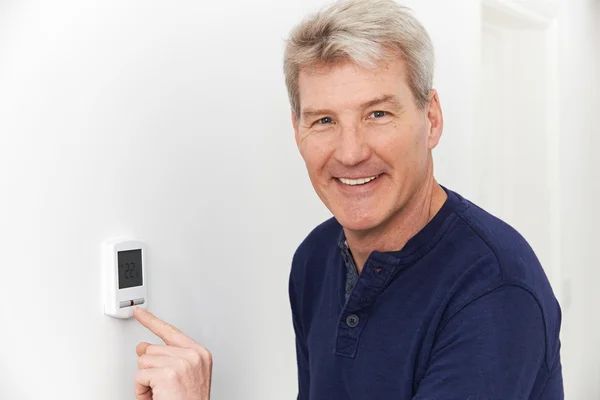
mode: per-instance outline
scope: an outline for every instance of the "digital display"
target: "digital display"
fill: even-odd
[[[119,289],[134,287],[143,285],[142,262],[142,252],[141,248],[136,250],[120,251],[118,253],[118,277]]]

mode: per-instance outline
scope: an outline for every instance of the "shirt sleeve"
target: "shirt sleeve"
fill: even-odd
[[[481,400],[520,399],[529,399],[537,376],[545,362],[546,338],[543,315],[538,302],[528,290],[516,285],[505,285],[493,290],[469,303],[452,315],[439,332],[433,349],[428,368],[413,400],[433,400],[437,399],[452,400],[476,399]]]
[[[308,356],[308,350],[304,333],[302,327],[300,318],[298,316],[298,311],[296,305],[296,295],[293,284],[290,280],[289,292],[293,324],[295,335],[296,357],[297,361],[298,391],[297,400],[309,400],[309,392],[310,378]]]

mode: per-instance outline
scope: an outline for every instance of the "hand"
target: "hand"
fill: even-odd
[[[213,361],[211,353],[188,337],[175,327],[161,320],[149,312],[141,308],[136,308],[133,315],[140,323],[162,339],[166,345],[154,345],[144,342],[140,343],[136,348],[138,356],[138,370],[135,376],[135,394],[137,400],[210,400],[210,394]]]

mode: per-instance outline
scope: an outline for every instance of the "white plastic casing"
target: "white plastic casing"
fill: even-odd
[[[102,245],[103,292],[104,294],[104,313],[112,317],[125,319],[133,316],[133,310],[138,307],[146,309],[148,301],[147,294],[147,278],[146,269],[147,265],[146,248],[143,242],[135,240],[123,240],[117,239],[115,240],[105,241]],[[118,251],[141,250],[142,262],[142,277],[143,283],[141,286],[119,289],[118,278],[119,280],[118,265]],[[134,305],[129,305],[131,301],[136,301]],[[122,306],[122,303],[128,303],[128,306]],[[143,300],[141,305],[139,300]]]

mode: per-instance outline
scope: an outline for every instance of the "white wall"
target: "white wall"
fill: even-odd
[[[302,14],[325,3],[319,0],[297,2],[263,1],[201,2],[63,0],[54,2],[26,1],[0,3],[0,313],[3,319],[0,331],[0,398],[37,399],[43,391],[49,399],[131,399],[132,379],[136,366],[135,344],[142,340],[156,341],[133,321],[116,321],[102,315],[99,282],[99,242],[115,235],[132,235],[147,242],[149,253],[149,309],[177,326],[211,350],[215,357],[213,399],[292,399],[295,391],[295,361],[287,295],[287,279],[292,252],[309,229],[329,215],[312,191],[293,140],[281,67],[283,39]],[[471,147],[475,129],[473,115],[480,54],[480,1],[411,0],[405,2],[416,10],[434,38],[438,57],[436,83],[445,113],[446,129],[436,156],[436,170],[441,182],[467,196],[474,194]],[[572,393],[593,394],[592,372],[580,377],[580,366],[598,367],[598,360],[573,343],[582,339],[590,341],[593,333],[577,334],[587,324],[583,307],[588,294],[574,294],[572,310],[580,310],[567,337],[566,375],[572,379]],[[580,212],[564,203],[567,249],[564,253],[579,270],[572,269],[571,278],[590,290],[593,259],[578,239],[589,224]],[[578,129],[561,119],[567,132],[596,142],[587,113],[572,104],[569,112]],[[577,162],[570,171],[593,175],[588,148],[575,139],[563,154]],[[599,194],[597,182],[589,192],[569,175],[565,194],[574,194],[577,207],[590,207],[589,193]],[[592,0],[579,0],[581,9],[570,17],[571,35],[584,36],[577,22]],[[585,47],[577,55],[585,58]]]
[[[287,277],[293,250],[310,227],[326,215],[311,190],[293,140],[281,69],[282,40],[300,12],[276,1],[223,3],[140,1],[52,1],[1,3],[0,92],[0,222],[1,308],[0,399],[131,399],[136,366],[135,343],[154,338],[131,321],[112,320],[102,314],[99,280],[99,244],[113,235],[132,235],[148,243],[149,310],[183,329],[215,354],[214,399],[291,399],[295,385],[293,337],[287,302]]]
[[[570,285],[571,298],[569,307],[564,314],[563,325],[563,352],[566,394],[568,399],[600,399],[600,315],[600,294],[596,286],[600,280],[600,272],[597,251],[598,247],[600,216],[598,201],[600,197],[600,161],[597,156],[600,143],[600,128],[597,122],[597,117],[600,107],[600,2],[593,0],[563,1],[559,22],[560,34],[560,70],[561,186],[561,263],[563,276]]]
[[[480,17],[480,0],[462,0],[458,2],[439,0],[409,0],[400,2],[411,7],[427,29],[434,43],[436,55],[436,68],[434,84],[439,93],[444,115],[444,130],[440,144],[434,152],[435,162],[435,175],[442,184],[465,195],[475,192],[472,186],[474,172],[472,168],[473,156],[470,151],[473,137],[476,128],[473,113],[477,99],[477,82],[479,75],[481,30]]]

